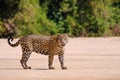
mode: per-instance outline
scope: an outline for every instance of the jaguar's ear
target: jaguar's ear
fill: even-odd
[[[70,34],[64,34],[67,35],[68,37],[72,37],[71,36]]]
[[[60,38],[60,34],[58,34],[57,37],[58,40]]]
[[[68,37],[72,37],[70,36],[72,35],[68,34],[67,33]]]

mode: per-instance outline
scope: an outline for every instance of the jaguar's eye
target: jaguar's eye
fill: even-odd
[[[61,43],[62,42],[62,38],[60,38]]]

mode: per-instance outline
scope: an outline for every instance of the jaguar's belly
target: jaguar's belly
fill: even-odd
[[[39,54],[39,53],[44,55],[48,55],[49,53],[47,49],[41,48],[34,48],[34,50],[33,51]]]
[[[58,55],[63,53],[63,50],[59,49],[55,48],[57,49],[53,49],[43,48],[38,47],[40,48],[37,47],[36,48],[35,47],[33,51],[39,54],[48,55],[53,54],[54,55]]]
[[[56,55],[63,54],[63,49],[57,48],[57,47],[53,49],[52,49],[51,53],[52,51],[52,54]]]

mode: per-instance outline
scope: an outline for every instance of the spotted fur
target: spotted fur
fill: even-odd
[[[66,69],[68,68],[64,66],[64,47],[68,41],[68,35],[66,34],[57,34],[59,35],[47,36],[43,36],[33,35],[29,35],[19,39],[15,44],[13,44],[10,42],[14,39],[10,37],[9,39],[8,37],[8,44],[13,47],[18,47],[16,46],[21,45],[22,51],[23,52],[22,57],[20,61],[23,68],[26,69],[31,69],[31,67],[27,66],[27,62],[32,52],[35,52],[39,54],[39,53],[44,55],[48,55],[48,59],[49,65],[48,63],[49,69],[54,69],[54,67],[52,66],[54,55],[58,55],[58,58],[60,62],[61,66],[62,69]]]

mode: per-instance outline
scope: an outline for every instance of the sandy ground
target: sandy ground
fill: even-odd
[[[68,44],[66,45],[65,50],[65,65],[69,68],[66,70],[61,70],[59,62],[57,56],[55,56],[54,60],[54,64],[55,70],[48,70],[48,65],[47,67],[48,61],[48,57],[46,56],[34,53],[31,56],[28,62],[28,66],[29,65],[33,68],[30,70],[26,70],[22,69],[22,68],[19,61],[21,57],[21,53],[22,54],[20,46],[15,48],[10,47],[7,43],[7,40],[5,39],[1,39],[0,42],[0,80],[120,80],[120,37],[112,37],[110,38],[74,38],[70,39]],[[16,41],[15,39],[14,43]]]

